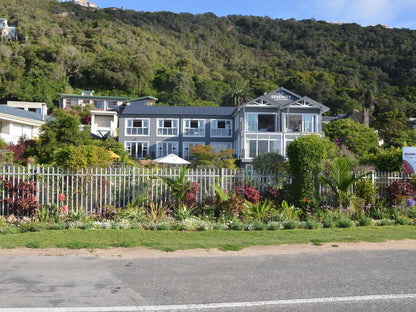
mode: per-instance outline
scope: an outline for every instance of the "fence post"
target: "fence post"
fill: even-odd
[[[225,174],[224,175],[224,170],[226,169],[222,168],[221,169],[220,175],[221,187],[222,191],[224,188],[224,178],[223,178]]]

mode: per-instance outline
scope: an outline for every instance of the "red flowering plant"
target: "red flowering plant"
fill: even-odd
[[[254,204],[256,204],[262,197],[259,191],[253,187],[250,186],[246,184],[243,188],[239,187],[236,188],[237,195],[238,194],[239,194],[243,195],[245,199]]]
[[[224,221],[231,220],[236,217],[238,218],[243,215],[243,213],[246,208],[245,200],[244,197],[237,193],[232,193],[227,190],[223,190],[220,185],[213,185],[216,195],[214,200],[215,210],[215,217],[224,219]]]
[[[197,199],[196,197],[199,192],[199,184],[196,182],[191,182],[190,188],[185,195],[183,202],[189,207],[194,206],[197,204]]]
[[[68,212],[68,205],[64,204],[66,197],[64,193],[60,193],[58,197],[59,202],[59,206],[61,206],[62,204],[61,211],[63,214],[67,214]]]
[[[36,180],[24,181],[19,181],[16,179],[9,179],[11,178],[2,180],[5,191],[4,201],[8,206],[10,214],[15,214],[21,216],[26,215],[33,216],[36,212],[39,205],[37,193]]]
[[[390,184],[386,187],[386,199],[391,205],[395,205],[407,200],[408,199],[413,198],[414,194],[414,190],[413,185],[410,180],[407,180],[403,182],[395,181]]]

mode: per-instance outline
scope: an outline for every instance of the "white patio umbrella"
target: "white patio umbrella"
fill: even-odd
[[[174,154],[167,154],[169,155],[159,158],[155,159],[154,161],[161,164],[168,165],[183,165],[190,164],[192,163]]]

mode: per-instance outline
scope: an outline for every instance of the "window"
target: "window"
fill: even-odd
[[[262,154],[271,152],[275,152],[281,154],[281,136],[271,135],[246,135],[246,158],[254,158]]]
[[[203,142],[184,142],[183,145],[183,158],[186,159],[190,159],[190,151],[191,147],[198,145],[205,145],[205,143]]]
[[[231,137],[232,135],[232,121],[230,120],[213,120],[211,123],[211,137]]]
[[[184,136],[196,136],[201,137],[205,136],[205,124],[204,120],[193,120],[187,119],[189,120],[184,120]]]
[[[215,151],[220,151],[224,149],[232,149],[232,143],[230,142],[213,142],[209,144],[214,148]]]
[[[129,156],[132,158],[145,158],[148,153],[148,143],[146,142],[125,142],[125,148],[128,152],[129,150]]]
[[[251,113],[247,113],[247,131],[254,132],[276,132],[277,125],[276,122],[276,115],[274,114],[265,114]]]
[[[108,107],[111,108],[116,108],[118,106],[118,102],[116,101],[108,101]]]
[[[176,119],[159,119],[158,122],[157,134],[161,136],[177,136],[178,134],[178,120]]]
[[[157,142],[156,147],[157,148],[156,153],[156,158],[164,157],[165,156],[169,154],[176,154],[177,156],[178,148],[178,142]]]
[[[287,122],[286,131],[289,132],[302,132],[313,133],[317,132],[317,115],[315,114],[291,114],[287,115]]]
[[[66,99],[65,102],[65,107],[69,107],[78,105],[78,104],[77,100]]]
[[[127,119],[126,135],[149,135],[149,120],[147,119]]]
[[[104,101],[100,100],[101,101],[93,101],[94,105],[94,108],[100,110],[104,110]]]

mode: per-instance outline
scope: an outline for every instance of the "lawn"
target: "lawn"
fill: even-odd
[[[375,226],[344,228],[317,229],[311,230],[303,229],[268,231],[224,231],[220,230],[199,232],[165,231],[154,231],[111,229],[84,230],[80,229],[57,230],[0,235],[0,248],[16,248],[20,247],[37,248],[47,248],[52,247],[76,249],[86,248],[90,249],[116,247],[136,247],[141,246],[166,251],[170,251],[201,248],[207,249],[216,248],[223,250],[240,250],[252,246],[258,246],[290,244],[306,244],[310,243],[317,244],[327,242],[381,242],[391,240],[416,239],[416,230],[414,226],[390,226]]]

